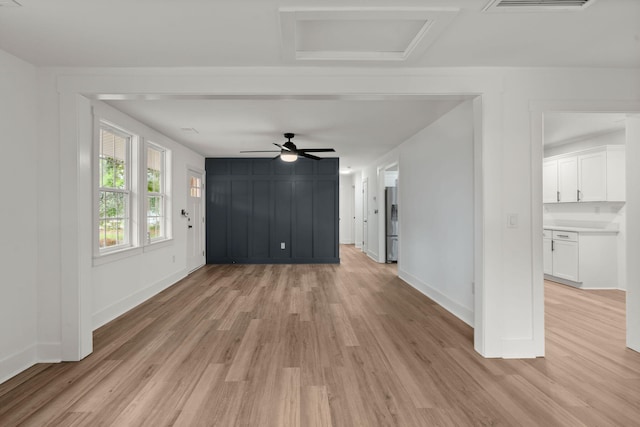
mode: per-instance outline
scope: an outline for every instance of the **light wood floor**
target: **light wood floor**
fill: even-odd
[[[341,247],[342,265],[301,265],[207,266],[137,308],[96,331],[94,353],[79,363],[37,365],[0,386],[0,425],[165,426],[219,425],[224,426],[453,426],[488,425],[519,426],[640,425],[640,354],[624,348],[624,294],[618,291],[582,291],[551,283],[546,283],[547,358],[530,360],[485,360],[473,351],[471,328],[395,277],[395,266],[376,264],[350,246]]]

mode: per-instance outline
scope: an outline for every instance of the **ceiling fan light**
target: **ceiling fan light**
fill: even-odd
[[[298,157],[297,153],[287,152],[282,152],[280,156],[281,160],[285,162],[294,162],[296,161]]]

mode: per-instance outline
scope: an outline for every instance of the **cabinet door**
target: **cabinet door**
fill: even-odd
[[[544,274],[553,275],[553,265],[552,242],[552,238],[543,238],[543,270]]]
[[[577,202],[578,178],[578,166],[577,157],[573,156],[571,157],[563,158],[558,160],[558,191],[560,192],[559,201],[562,202]]]
[[[543,162],[543,203],[554,203],[558,202],[558,164],[557,160],[552,160]]]
[[[606,190],[607,186],[606,179],[606,152],[601,152],[579,155],[578,158],[578,188],[580,191],[580,196],[579,201],[606,201],[607,197]]]
[[[579,281],[578,266],[578,242],[571,241],[553,240],[553,276],[577,282]]]

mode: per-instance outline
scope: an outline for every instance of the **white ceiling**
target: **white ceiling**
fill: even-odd
[[[291,132],[296,134],[293,142],[300,148],[334,148],[337,153],[321,153],[320,157],[340,157],[341,169],[357,170],[371,163],[459,104],[462,97],[409,99],[395,98],[382,100],[346,98],[322,99],[204,99],[197,99],[129,100],[110,100],[109,104],[181,143],[208,157],[228,157],[249,156],[258,157],[275,156],[279,153],[239,154],[245,150],[277,150],[273,143],[284,143],[283,132]],[[194,128],[197,132],[183,132],[181,128]]]
[[[623,130],[625,127],[625,114],[603,113],[549,113],[544,115],[544,142],[545,146],[559,145],[579,141],[587,138]]]
[[[392,17],[392,10],[418,8],[460,10],[422,56],[411,63],[383,62],[379,65],[444,66],[569,66],[640,67],[640,0],[598,0],[581,12],[481,12],[488,0],[271,0],[19,0],[23,7],[0,7],[0,48],[36,65],[45,66],[271,66],[288,65],[282,46],[280,9],[367,10],[383,8]],[[306,42],[311,43],[313,36],[307,31]]]
[[[640,67],[640,0],[598,0],[580,12],[482,12],[489,0],[71,0],[18,0],[22,7],[0,7],[0,48],[37,66],[94,67],[308,66],[393,67],[485,66]],[[241,150],[271,149],[273,142],[283,142],[282,132],[297,132],[294,142],[301,147],[335,147],[343,165],[358,169],[393,148],[452,108],[461,99],[423,98],[418,100],[294,99],[228,100],[197,97],[193,99],[123,100],[109,103],[157,130],[207,156],[237,156]],[[318,59],[326,52],[348,56],[339,60]],[[179,129],[196,128],[199,133],[187,134]],[[302,61],[296,53],[313,53]]]

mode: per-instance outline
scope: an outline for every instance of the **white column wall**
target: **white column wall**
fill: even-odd
[[[627,283],[626,304],[627,326],[627,346],[640,353],[640,265],[637,261],[640,257],[640,200],[640,169],[638,165],[640,161],[640,115],[637,114],[626,118],[626,135],[627,139],[626,158],[627,190],[627,222],[626,226],[627,236],[626,244],[627,250],[626,255],[631,262],[626,262],[626,275]]]
[[[37,337],[37,279],[38,251],[38,213],[40,209],[47,210],[56,209],[38,201],[38,188],[46,185],[49,179],[55,180],[58,176],[49,177],[39,175],[37,167],[37,71],[35,67],[5,52],[0,50],[0,126],[1,132],[0,181],[2,185],[2,208],[0,212],[0,223],[2,227],[0,245],[0,383],[36,362],[38,358]]]
[[[359,171],[353,173],[355,208],[354,217],[355,215],[355,228],[354,232],[355,244],[356,248],[362,248],[363,236],[363,221],[362,208],[363,204],[362,193],[362,173]]]
[[[347,175],[341,174],[339,180],[340,193],[339,200],[340,198],[339,209],[340,229],[339,244],[355,244],[354,229],[354,198],[353,175],[349,174]]]

